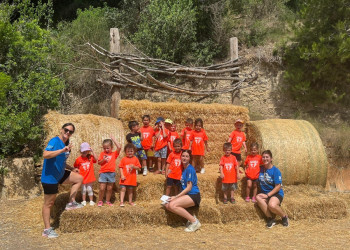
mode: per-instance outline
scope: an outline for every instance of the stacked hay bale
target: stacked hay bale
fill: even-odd
[[[230,105],[228,104],[210,104],[188,103],[180,103],[176,101],[164,102],[157,103],[144,100],[140,101],[130,100],[122,100],[120,103],[120,110],[119,115],[123,123],[125,130],[129,131],[127,124],[131,120],[135,120],[141,122],[141,117],[147,114],[151,116],[152,126],[157,118],[158,117],[169,118],[177,124],[177,129],[178,133],[184,128],[186,119],[191,118],[194,120],[201,117],[204,123],[204,128],[206,131],[209,139],[208,143],[211,151],[205,156],[205,162],[209,164],[219,163],[221,157],[223,153],[222,148],[223,143],[227,141],[229,135],[234,129],[234,122],[238,119],[248,122],[249,120],[248,109],[244,107]]]
[[[326,185],[328,162],[324,147],[317,131],[309,122],[301,120],[272,119],[270,120],[255,121],[247,124],[247,128],[248,148],[251,143],[255,142],[259,143],[261,150],[271,149],[273,156],[273,163],[281,170],[284,184],[299,184]]]

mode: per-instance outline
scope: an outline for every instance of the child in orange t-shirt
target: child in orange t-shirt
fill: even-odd
[[[154,129],[149,125],[151,120],[151,119],[149,115],[143,115],[142,118],[143,125],[140,129],[141,135],[141,144],[146,153],[147,157],[147,166],[143,171],[143,175],[147,175],[148,169],[152,168],[153,158],[154,154],[153,153],[153,140],[154,134],[155,136]]]
[[[229,142],[232,144],[232,153],[236,158],[240,166],[241,164],[242,159],[241,156],[241,150],[242,144],[246,152],[247,152],[246,143],[245,144],[246,138],[245,133],[241,131],[241,130],[243,126],[243,121],[239,119],[236,121],[234,125],[236,129],[230,134],[228,141]]]
[[[179,193],[180,181],[182,173],[181,154],[182,152],[181,147],[182,149],[182,144],[181,139],[177,138],[176,140],[175,138],[173,145],[175,150],[171,152],[167,159],[166,174],[166,180],[167,186],[165,195],[169,196],[171,191],[171,188],[174,187],[176,196]]]
[[[173,143],[175,139],[180,138],[176,130],[176,124],[173,122],[170,128],[168,144],[168,146],[170,153],[175,151],[174,150]]]
[[[166,161],[167,157],[167,149],[169,134],[169,130],[165,128],[164,118],[160,117],[156,120],[155,133],[154,148],[155,152],[154,155],[157,160],[157,171],[153,172],[156,174],[165,174]]]
[[[100,208],[103,204],[103,199],[105,191],[107,187],[106,198],[106,204],[110,206],[114,206],[110,201],[112,193],[113,185],[115,182],[115,178],[116,160],[119,155],[121,148],[119,144],[116,141],[112,135],[110,139],[105,139],[102,144],[104,151],[100,153],[98,160],[98,164],[102,166],[101,167],[99,173],[99,198],[98,205]],[[116,146],[116,151],[112,152],[113,146],[113,142]]]
[[[240,177],[238,169],[238,163],[235,156],[231,154],[231,143],[224,143],[223,149],[224,151],[224,156],[221,157],[220,164],[220,176],[222,179],[222,189],[224,196],[223,204],[227,204],[228,202],[228,191],[230,191],[230,202],[234,204],[235,203],[234,194],[234,190],[238,189],[237,183],[237,179],[240,179]]]
[[[256,201],[257,187],[258,177],[259,179],[260,166],[263,165],[262,158],[262,156],[258,154],[259,145],[255,142],[250,145],[250,153],[247,157],[244,163],[245,167],[245,172],[247,180],[246,194],[246,198],[245,201],[248,202],[250,201],[250,193],[252,186],[253,188],[253,195],[251,200],[254,204]]]
[[[74,167],[79,169],[79,173],[83,176],[82,193],[82,200],[83,200],[81,204],[86,207],[86,194],[87,192],[90,200],[90,205],[92,206],[96,204],[93,200],[93,191],[92,186],[93,184],[96,180],[94,173],[94,171],[93,164],[97,162],[97,158],[94,153],[90,146],[87,142],[83,142],[80,146],[80,148],[81,156],[80,156],[75,160]]]
[[[120,175],[120,180],[119,184],[121,189],[120,192],[120,206],[124,208],[124,199],[126,191],[127,188],[128,192],[128,197],[129,203],[131,206],[135,206],[135,204],[132,200],[133,196],[133,188],[137,186],[137,176],[136,171],[140,170],[141,166],[139,160],[134,155],[135,151],[136,153],[136,147],[131,143],[125,144],[124,151],[126,155],[126,156],[122,158],[122,159],[119,165]]]
[[[182,149],[187,150],[190,148],[190,138],[192,131],[193,123],[193,119],[189,118],[187,118],[185,124],[185,128],[181,131],[182,145],[183,145]]]
[[[195,128],[192,132],[190,136],[190,142],[191,140],[190,146],[192,153],[193,159],[192,164],[196,170],[196,171],[200,171],[201,175],[205,173],[204,162],[205,149],[207,152],[209,151],[208,144],[207,145],[208,138],[204,129],[203,128],[203,122],[201,118],[199,118],[194,121]]]

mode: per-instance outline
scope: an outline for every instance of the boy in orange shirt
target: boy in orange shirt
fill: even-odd
[[[154,155],[157,159],[157,171],[153,172],[156,174],[165,174],[165,170],[167,155],[167,147],[169,135],[169,130],[165,128],[164,122],[164,118],[160,117],[156,120],[155,133],[154,148],[155,152]]]
[[[90,146],[87,142],[83,142],[80,146],[80,148],[81,156],[80,156],[75,160],[74,167],[79,169],[79,173],[83,176],[82,193],[82,200],[83,200],[81,204],[86,207],[86,194],[87,192],[90,200],[90,205],[92,206],[96,204],[93,200],[93,191],[92,186],[93,184],[96,180],[94,172],[93,164],[97,162],[97,158]]]
[[[169,138],[168,142],[168,146],[170,153],[175,151],[174,150],[173,143],[175,139],[179,138],[179,136],[176,130],[176,124],[174,123],[173,122],[170,128]]]
[[[245,133],[241,131],[241,130],[243,126],[243,121],[239,119],[237,119],[234,125],[236,129],[230,134],[228,141],[229,142],[232,144],[232,153],[236,158],[240,166],[241,164],[242,159],[241,156],[241,150],[242,144],[246,153],[247,152],[246,143],[245,144],[246,138]]]
[[[193,120],[190,118],[188,118],[185,123],[185,127],[181,132],[182,143],[183,147],[182,149],[187,150],[190,148],[190,139],[189,139],[191,135],[192,131],[193,124]]]
[[[258,151],[259,145],[255,142],[250,145],[250,153],[247,157],[244,163],[245,167],[245,172],[247,180],[246,195],[245,201],[248,202],[250,201],[250,193],[252,186],[253,188],[253,195],[251,200],[254,204],[256,201],[257,187],[258,177],[259,179],[260,166],[263,165],[262,158],[262,156],[258,154]]]
[[[173,145],[175,150],[171,152],[167,159],[166,174],[166,180],[167,186],[166,191],[166,195],[169,196],[171,191],[172,186],[175,190],[175,194],[176,196],[179,192],[180,181],[182,173],[181,154],[182,152],[181,147],[182,149],[182,144],[181,139],[177,138],[176,140],[175,138]]]
[[[137,157],[134,156],[134,155],[136,151],[136,147],[131,143],[129,143],[125,145],[124,150],[126,156],[122,158],[122,159],[119,165],[120,175],[120,180],[119,184],[121,189],[120,192],[120,206],[124,208],[124,199],[126,191],[127,188],[128,192],[128,199],[129,203],[131,206],[135,206],[135,204],[132,200],[133,196],[133,188],[137,186],[137,176],[136,171],[141,169],[141,166],[139,161]]]
[[[202,174],[204,174],[205,173],[204,162],[205,148],[208,152],[209,151],[208,144],[207,145],[208,138],[204,129],[203,128],[203,122],[201,118],[197,118],[195,121],[194,126],[195,124],[195,130],[193,130],[190,136],[190,147],[192,151],[193,161],[192,160],[193,166],[194,168]]]
[[[153,157],[153,138],[155,134],[154,133],[154,129],[149,125],[151,120],[149,115],[143,115],[142,118],[143,125],[140,129],[141,135],[141,144],[146,153],[147,157],[147,167],[145,167],[144,166],[143,175],[146,176],[148,171],[147,168],[149,169],[152,167]]]
[[[230,202],[234,204],[235,203],[234,194],[234,190],[238,189],[237,183],[237,179],[240,179],[238,168],[238,163],[235,156],[231,154],[231,143],[224,143],[223,148],[224,152],[224,156],[221,157],[220,164],[220,176],[222,179],[222,189],[224,196],[223,204],[227,204],[228,202],[228,191],[230,191]]]

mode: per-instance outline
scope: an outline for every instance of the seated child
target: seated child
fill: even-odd
[[[86,207],[86,194],[87,192],[90,200],[90,205],[92,206],[96,204],[93,200],[93,192],[92,185],[94,184],[92,183],[96,181],[93,164],[97,162],[97,158],[90,146],[87,142],[83,142],[80,146],[80,148],[81,156],[80,156],[75,160],[74,167],[79,169],[79,173],[83,176],[82,193],[82,200],[83,200],[81,204]]]
[[[180,181],[182,173],[181,157],[182,149],[181,151],[182,145],[181,139],[177,138],[178,139],[175,139],[173,144],[174,148],[174,151],[170,153],[170,154],[167,159],[166,174],[166,180],[167,186],[166,191],[166,195],[169,196],[171,191],[171,188],[174,187],[176,196],[179,192],[179,188],[181,184]]]
[[[113,185],[115,183],[116,167],[116,160],[119,155],[121,148],[119,144],[116,141],[112,135],[110,139],[105,139],[103,142],[103,147],[104,151],[100,155],[98,159],[98,163],[101,167],[99,173],[99,181],[100,185],[98,207],[101,207],[103,204],[103,198],[107,187],[106,200],[106,204],[110,206],[114,206],[110,201],[112,193]],[[113,142],[116,146],[116,151],[112,152],[113,146]]]
[[[247,180],[246,195],[245,201],[248,202],[250,201],[250,193],[252,186],[253,188],[253,193],[251,201],[254,203],[256,202],[257,186],[259,175],[260,170],[260,166],[263,165],[262,158],[262,156],[258,154],[258,151],[259,145],[255,142],[250,145],[250,153],[247,157],[244,163],[245,167],[245,172]]]
[[[155,174],[165,174],[165,168],[167,156],[167,147],[169,135],[169,130],[165,128],[164,121],[163,117],[159,117],[156,122],[155,131],[154,149],[155,151],[154,155],[157,160],[157,171],[155,171]]]
[[[229,142],[232,144],[232,153],[236,158],[240,167],[242,159],[241,158],[241,150],[242,144],[246,152],[247,152],[246,143],[245,144],[246,138],[245,133],[241,131],[241,130],[243,126],[243,121],[239,119],[236,121],[234,125],[236,129],[230,134],[228,141]]]
[[[223,204],[227,204],[228,202],[228,191],[230,191],[230,202],[234,204],[235,203],[234,194],[234,190],[238,189],[237,183],[237,179],[240,179],[238,168],[238,164],[235,156],[231,154],[231,147],[232,149],[231,143],[224,143],[223,149],[224,151],[224,156],[221,157],[220,164],[220,176],[222,179],[222,189],[224,196]]]
[[[186,150],[190,149],[190,138],[192,131],[193,124],[193,120],[190,118],[188,118],[185,123],[185,128],[181,131],[181,135],[183,147],[182,149]]]
[[[153,164],[153,155],[154,157],[153,150],[153,142],[154,132],[153,127],[149,125],[151,120],[149,115],[143,115],[142,118],[143,125],[140,129],[141,135],[141,144],[146,153],[147,159],[147,167],[144,166],[143,173],[144,177],[148,173],[148,169],[152,168]]]
[[[129,203],[131,206],[135,206],[135,204],[132,200],[133,196],[133,188],[137,186],[137,175],[135,171],[140,170],[141,166],[138,160],[135,156],[136,147],[133,144],[129,143],[125,145],[124,150],[126,156],[122,158],[122,159],[119,165],[120,175],[120,180],[119,184],[121,189],[120,192],[120,206],[124,208],[124,199],[126,191],[126,188],[128,191],[128,199]]]
[[[205,148],[208,152],[209,151],[208,144],[207,145],[208,138],[204,129],[203,128],[203,122],[201,118],[197,118],[199,119],[196,119],[194,124],[195,126],[195,130],[193,130],[190,136],[190,148],[192,152],[192,158],[193,156],[192,164],[196,171],[202,173],[200,174],[205,174],[204,162]]]

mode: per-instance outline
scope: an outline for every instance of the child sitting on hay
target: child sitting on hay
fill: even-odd
[[[93,200],[93,191],[92,186],[93,184],[96,180],[94,172],[93,164],[97,162],[97,158],[89,144],[87,142],[83,142],[80,146],[80,148],[81,156],[80,156],[75,160],[74,167],[79,169],[79,173],[83,176],[82,193],[82,200],[83,200],[81,204],[86,207],[86,194],[87,192],[90,200],[90,205],[92,206],[96,204]]]
[[[112,193],[113,185],[115,182],[116,160],[120,153],[121,147],[111,135],[111,139],[105,139],[102,144],[104,151],[100,155],[98,159],[98,163],[101,167],[99,173],[99,181],[100,185],[99,190],[99,196],[98,207],[101,207],[103,204],[103,198],[107,187],[106,200],[106,204],[110,206],[114,206],[110,201]],[[117,148],[114,152],[112,151],[113,147],[113,142]]]
[[[200,172],[201,174],[205,174],[204,162],[205,148],[208,152],[209,151],[208,144],[207,145],[208,138],[204,129],[203,128],[203,122],[201,118],[197,118],[195,121],[194,126],[195,124],[195,130],[193,130],[190,136],[190,148],[192,151],[193,160],[192,163],[197,172],[201,171]]]
[[[136,147],[133,144],[129,143],[125,145],[124,150],[126,156],[122,158],[122,159],[119,165],[120,175],[120,180],[119,184],[121,189],[120,192],[120,206],[124,208],[124,199],[126,191],[126,188],[128,191],[128,197],[129,203],[131,206],[135,206],[135,204],[132,200],[133,196],[133,188],[137,186],[137,176],[136,171],[141,169],[141,166],[139,161],[134,155],[136,151]]]
[[[222,189],[224,196],[223,203],[226,204],[228,203],[228,191],[230,191],[230,201],[233,205],[235,203],[234,194],[234,190],[238,189],[237,183],[237,179],[240,179],[238,168],[238,163],[235,156],[231,154],[231,144],[229,143],[224,143],[223,148],[224,154],[225,155],[221,157],[220,164],[220,176],[222,179]]]
[[[242,144],[246,152],[247,152],[246,143],[245,144],[246,138],[245,133],[240,130],[242,129],[244,122],[241,120],[239,119],[235,121],[234,127],[235,125],[235,129],[230,135],[228,141],[229,142],[232,144],[232,153],[236,158],[240,166],[241,164],[242,159],[241,156],[241,150]]]

